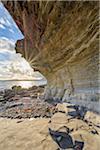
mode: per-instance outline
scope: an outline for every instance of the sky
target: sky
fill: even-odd
[[[43,77],[37,72],[34,72],[33,70],[25,59],[21,57],[21,54],[16,54],[15,49],[15,43],[18,39],[22,39],[24,38],[21,32],[18,28],[14,21],[8,12],[4,7],[2,3],[0,1],[0,80],[18,79],[39,79]]]

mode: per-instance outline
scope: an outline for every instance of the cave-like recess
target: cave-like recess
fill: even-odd
[[[100,107],[99,96],[99,79],[98,81],[99,75],[99,42],[99,1],[38,1],[21,1],[15,0],[17,1],[3,1],[4,5],[11,15],[22,32],[25,38],[22,40],[18,40],[16,44],[16,52],[21,53],[26,59],[34,70],[41,72],[46,78],[48,83],[44,93],[45,99],[59,99],[77,103],[81,105],[85,105],[94,110],[98,112]]]

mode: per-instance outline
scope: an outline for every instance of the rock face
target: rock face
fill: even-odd
[[[25,57],[30,64],[34,70],[40,71],[46,78],[48,83],[45,92],[45,97],[46,99],[50,98],[66,100],[71,101],[75,103],[80,103],[80,105],[87,105],[91,109],[95,110],[99,113],[99,105],[100,107],[99,100],[98,87],[99,87],[98,83],[99,65],[98,67],[99,59],[99,34],[98,36],[99,28],[99,2],[95,1],[91,2],[92,1],[81,1],[77,2],[73,1],[31,1],[25,0],[27,1],[3,1],[4,5],[8,10],[14,19],[19,28],[24,35],[24,39],[17,41],[16,46],[16,52],[21,53],[23,57]]]

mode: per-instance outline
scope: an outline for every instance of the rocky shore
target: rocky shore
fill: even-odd
[[[26,149],[35,150],[91,150],[99,150],[100,144],[100,117],[99,115],[88,110],[87,108],[69,103],[49,100],[49,99],[45,101],[43,97],[44,87],[44,86],[34,87],[27,89],[23,89],[20,87],[14,86],[11,90],[7,90],[3,91],[0,92],[0,143],[0,149],[5,150],[28,150]]]
[[[0,93],[0,117],[5,117],[13,119],[17,118],[21,119],[22,118],[27,118],[46,117],[50,117],[57,111],[56,106],[55,108],[57,102],[50,101],[46,102],[43,98],[44,86],[34,86],[28,89],[24,89],[19,86],[15,86],[11,89],[5,90]]]

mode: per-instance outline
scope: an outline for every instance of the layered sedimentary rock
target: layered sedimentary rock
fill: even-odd
[[[37,70],[43,74],[46,78],[48,83],[45,92],[45,97],[46,99],[50,98],[66,100],[71,100],[76,103],[84,105],[88,105],[89,108],[99,111],[99,90],[98,92],[99,85],[98,81],[99,69],[99,12],[99,2],[95,1],[91,2],[91,1],[46,1],[31,1],[28,0],[24,1],[9,1],[3,2],[5,7],[6,7],[14,19],[19,28],[24,35],[24,39],[17,41],[16,46],[16,52],[21,53],[23,57],[25,57],[30,64],[34,70]]]

